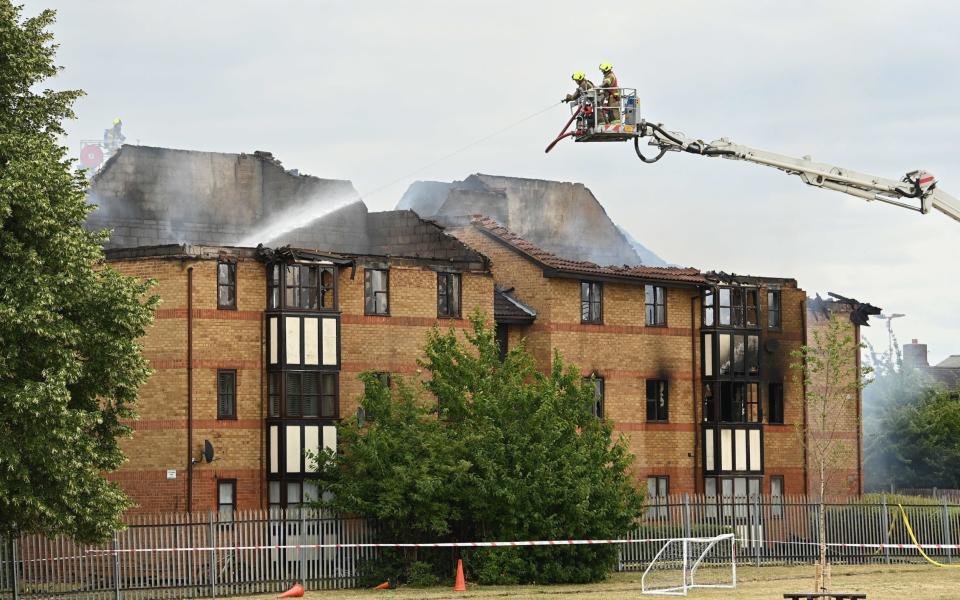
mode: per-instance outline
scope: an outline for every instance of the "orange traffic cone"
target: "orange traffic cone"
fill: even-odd
[[[386,590],[391,589],[390,582],[386,581],[376,586],[375,587],[374,589],[379,590]]]
[[[457,572],[456,576],[455,585],[453,591],[458,592],[463,592],[467,591],[463,570],[462,559],[458,559],[457,568]]]
[[[283,593],[277,596],[277,598],[298,598],[303,597],[305,592],[304,587],[297,581],[290,589]]]

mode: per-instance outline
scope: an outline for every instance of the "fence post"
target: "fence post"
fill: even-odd
[[[121,585],[120,568],[119,547],[116,534],[114,534],[111,544],[111,548],[113,557],[114,585],[114,600],[120,600],[121,596]]]
[[[216,530],[213,511],[208,511],[209,531],[208,529],[209,563],[210,591],[212,598],[216,598],[216,547],[217,543],[216,536]]]
[[[691,508],[689,500],[689,494],[684,492],[683,499],[683,525],[684,537],[692,537]]]
[[[754,547],[754,556],[756,566],[760,566],[760,558],[761,543],[759,507],[759,499],[758,495],[754,495],[753,500],[753,513],[752,517],[753,533],[752,535]]]
[[[889,520],[888,509],[886,499],[886,494],[882,494],[882,516],[883,542],[884,560],[885,564],[890,564],[890,557],[888,544],[890,543],[889,538],[890,529],[889,528]]]
[[[299,543],[300,547],[299,554],[299,579],[301,584],[306,586],[306,552],[305,548],[306,542],[306,507],[300,506],[300,520]]]
[[[951,535],[949,518],[946,497],[942,498],[942,510],[943,532],[943,542],[946,546],[947,560],[952,563],[952,549],[949,547],[951,543]]]
[[[11,551],[12,579],[13,600],[19,600],[19,576],[17,564],[17,558],[19,551],[19,547],[16,536],[12,536],[10,545]]]

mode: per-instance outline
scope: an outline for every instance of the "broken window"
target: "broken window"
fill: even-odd
[[[668,408],[667,381],[663,380],[647,380],[646,385],[647,411],[647,420],[651,421],[668,422]]]
[[[217,419],[236,419],[236,370],[230,369],[220,369],[217,373],[217,391],[218,395],[217,412]]]
[[[784,409],[783,384],[779,382],[775,382],[768,385],[768,423],[773,424],[784,424]]]
[[[384,269],[364,269],[364,308],[365,314],[372,315],[389,315],[388,295],[389,279],[389,271]]]
[[[717,419],[716,411],[716,404],[714,395],[715,383],[705,383],[703,387],[703,421],[713,421]]]
[[[218,309],[236,309],[236,301],[237,297],[236,290],[237,286],[236,281],[236,263],[231,261],[219,260],[217,266],[217,293]]]
[[[645,285],[646,326],[666,326],[666,288],[659,286]]]
[[[704,309],[703,314],[703,327],[712,327],[715,322],[715,307],[714,305],[715,297],[713,289],[704,290],[703,299],[703,305]]]
[[[768,290],[767,294],[768,314],[768,328],[775,329],[779,329],[781,326],[781,294],[780,290]]]
[[[734,382],[720,382],[720,421],[731,423],[758,423],[761,419],[758,388],[758,384],[754,383]]]
[[[719,334],[718,337],[719,341],[718,362],[719,367],[718,370],[719,375],[730,375],[732,370],[731,345],[731,340],[732,336],[729,334]]]
[[[747,341],[746,352],[746,367],[747,375],[754,376],[758,375],[759,371],[759,351],[758,347],[759,341],[759,337],[755,335],[746,336]]]
[[[445,318],[459,318],[461,313],[460,303],[461,287],[460,273],[438,273],[437,286],[438,317]]]
[[[719,293],[719,325],[724,326],[731,326],[731,288],[720,288]]]
[[[756,288],[726,287],[718,290],[719,325],[733,327],[757,327],[759,322],[758,292]],[[707,318],[708,310],[705,314],[704,326],[708,326]],[[705,303],[708,301],[705,295]],[[710,302],[712,307],[712,298]]]
[[[280,308],[280,301],[281,285],[280,278],[281,264],[273,264],[268,267],[268,309],[275,309]]]
[[[730,290],[731,314],[731,325],[734,327],[744,327],[744,291],[740,288],[733,288]]]
[[[602,377],[592,376],[594,377],[583,378],[585,383],[592,386],[594,394],[594,399],[591,408],[591,412],[594,417],[603,418],[604,414],[604,381]]]
[[[595,282],[581,282],[581,322],[588,323],[598,324],[602,323],[602,284]]]
[[[754,289],[746,289],[744,291],[746,307],[745,318],[745,323],[747,327],[756,327],[758,323],[758,290]]]
[[[284,304],[285,308],[297,308],[311,310],[335,308],[335,294],[333,269],[328,267],[322,267],[318,265],[294,264],[285,266],[285,274],[284,281],[285,287]]]

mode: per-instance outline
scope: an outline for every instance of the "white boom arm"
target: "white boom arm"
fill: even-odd
[[[842,192],[871,201],[879,201],[903,207],[926,214],[935,209],[960,222],[960,200],[936,188],[936,179],[928,172],[920,170],[909,172],[899,181],[866,174],[811,160],[809,156],[797,158],[735,144],[724,138],[708,143],[686,137],[682,134],[665,130],[663,126],[642,121],[638,128],[641,137],[651,136],[650,145],[657,146],[663,151],[667,150],[682,151],[709,156],[717,156],[769,166],[800,177],[806,184]],[[903,202],[912,199],[916,204]]]

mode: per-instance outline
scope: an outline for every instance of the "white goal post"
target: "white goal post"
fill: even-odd
[[[736,588],[736,545],[734,533],[727,533],[713,537],[701,537],[673,538],[665,541],[644,572],[641,580],[642,594],[677,595],[686,596],[689,590],[699,588]],[[699,567],[709,563],[720,563],[724,568],[715,570],[715,574],[722,573],[722,581],[713,580],[704,582],[697,578]],[[655,574],[666,575],[667,581],[653,581]],[[727,552],[726,543],[730,544]]]

